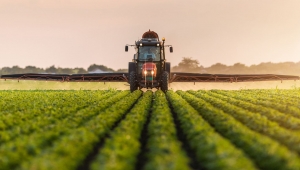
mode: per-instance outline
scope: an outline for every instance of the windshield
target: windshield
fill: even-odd
[[[142,61],[160,61],[160,47],[149,46],[145,46],[143,47],[139,47],[139,60]]]

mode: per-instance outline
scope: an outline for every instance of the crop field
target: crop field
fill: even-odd
[[[126,90],[111,89],[107,90],[4,90],[0,91],[0,169],[48,170],[79,170],[87,169],[96,170],[100,169],[129,170],[138,169],[151,170],[155,169],[164,170],[174,169],[181,170],[195,169],[208,170],[233,170],[262,169],[273,170],[278,169],[287,170],[300,170],[300,88],[288,89],[208,90],[169,91],[165,93],[159,90],[155,92],[149,91],[143,92],[138,90],[131,93]]]
[[[6,80],[0,79],[0,90],[105,90],[110,89],[125,90],[129,90],[129,84],[124,82],[70,82],[48,81],[24,80]],[[229,90],[252,89],[291,89],[300,88],[300,81],[288,80],[283,81],[269,81],[247,82],[230,83],[228,82],[220,82],[216,83],[212,82],[174,82],[169,84],[169,88],[174,91],[179,90],[209,90],[214,89]]]

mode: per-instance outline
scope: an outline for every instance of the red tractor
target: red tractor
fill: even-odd
[[[170,72],[171,67],[169,62],[166,62],[165,53],[165,47],[169,47],[170,52],[173,53],[173,47],[170,45],[165,45],[165,39],[160,40],[157,33],[149,30],[143,34],[142,39],[138,40],[134,45],[125,45],[125,51],[128,52],[128,46],[132,46],[136,49],[132,62],[129,62],[129,72],[119,73],[121,72],[105,73],[72,74],[55,74],[33,73],[14,74],[6,75],[1,75],[0,79],[30,80],[54,81],[69,82],[73,81],[80,82],[128,82],[130,85],[130,90],[132,91],[143,88],[155,88],[160,89],[165,92],[168,90],[169,83],[176,82],[198,82],[242,82],[265,81],[273,81],[294,80],[300,80],[300,76],[269,74],[206,74],[182,72]]]
[[[155,88],[160,89],[163,91],[167,91],[170,77],[170,69],[171,67],[169,62],[166,62],[165,53],[165,47],[169,47],[171,54],[173,51],[173,47],[170,45],[165,45],[165,40],[163,37],[161,42],[156,32],[148,30],[150,31],[144,33],[141,39],[134,44],[129,46],[134,46],[136,52],[134,55],[133,61],[129,63],[129,69],[128,77],[130,86],[130,90],[132,91],[143,88]],[[127,53],[129,45],[126,45],[125,50]]]

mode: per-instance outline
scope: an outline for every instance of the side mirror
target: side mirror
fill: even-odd
[[[171,45],[170,49],[170,53],[173,53],[173,47]]]
[[[126,44],[125,48],[125,52],[128,52],[128,46]]]

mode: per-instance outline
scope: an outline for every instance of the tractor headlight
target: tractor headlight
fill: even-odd
[[[154,73],[153,69],[151,72],[152,76]]]
[[[147,71],[144,71],[145,76],[147,73]]]

